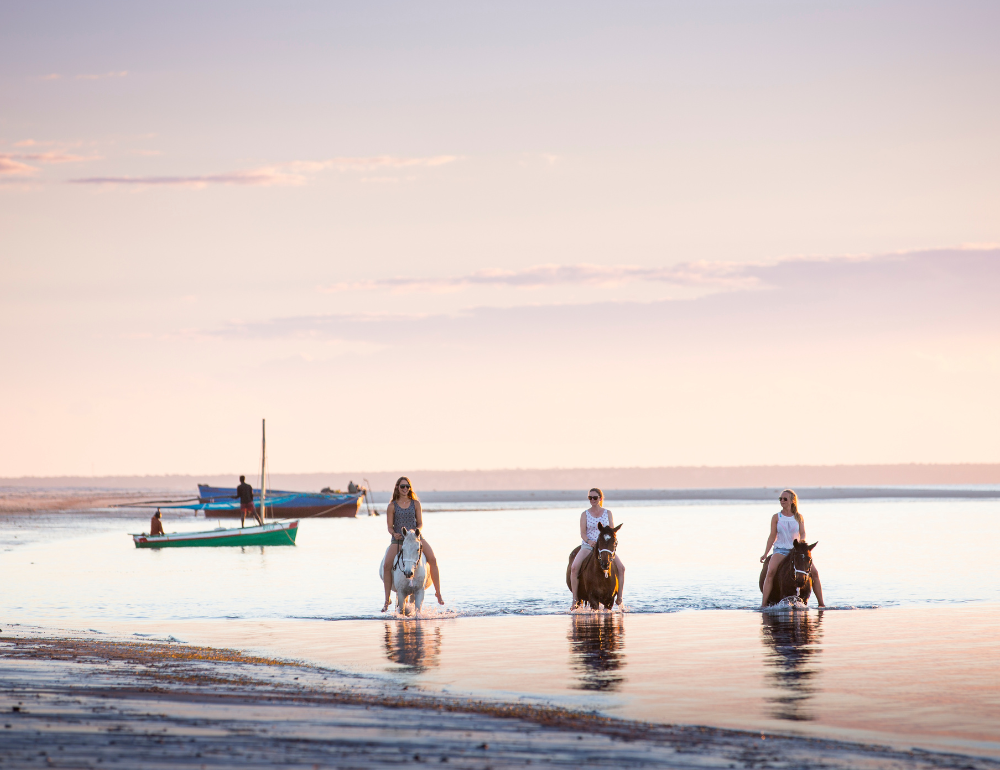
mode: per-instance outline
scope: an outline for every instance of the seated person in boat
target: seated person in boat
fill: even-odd
[[[253,490],[251,486],[245,482],[245,476],[240,475],[240,483],[237,488],[237,494],[233,497],[241,500],[241,527],[245,526],[245,521],[248,514],[254,516],[258,523],[262,525],[263,523],[260,515],[255,508],[253,500]]]
[[[161,520],[161,513],[158,508],[155,513],[151,518],[150,531],[150,536],[165,535]]]

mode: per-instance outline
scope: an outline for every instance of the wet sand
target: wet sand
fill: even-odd
[[[829,768],[961,768],[983,770],[1000,766],[990,760],[945,753],[897,750],[863,744],[696,727],[679,727],[616,719],[563,709],[394,691],[367,678],[346,676],[324,668],[210,648],[148,642],[128,643],[52,634],[20,628],[0,635],[0,722],[0,760],[3,767],[102,767],[116,764],[132,768],[223,767],[395,767],[403,762],[443,764],[459,768],[522,767],[528,766],[710,768],[818,767]]]

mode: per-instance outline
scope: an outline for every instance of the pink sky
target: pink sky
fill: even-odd
[[[275,472],[411,468],[463,468],[1000,461],[1000,302],[1000,52],[991,36],[1000,19],[995,3],[729,4],[370,5],[362,9],[322,4],[7,4],[0,8],[0,322],[3,326],[0,475],[212,472],[256,462],[260,417],[268,418]]]

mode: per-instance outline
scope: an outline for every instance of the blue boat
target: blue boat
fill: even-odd
[[[274,490],[267,489],[268,516],[277,518],[306,517],[355,517],[360,509],[363,493],[315,493]],[[211,505],[211,517],[241,517],[241,512],[236,500],[236,488],[225,488],[199,484],[199,503],[203,505]],[[254,499],[259,501],[259,489],[254,489]],[[231,504],[217,506],[212,504]]]

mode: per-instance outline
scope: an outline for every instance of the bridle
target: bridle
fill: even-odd
[[[598,563],[600,558],[601,553],[610,553],[608,569],[601,569],[605,574],[605,579],[610,577],[610,571],[613,566],[616,554],[617,546],[617,538],[613,535],[611,535],[615,547],[611,549],[601,548],[597,549],[598,559]]]
[[[805,587],[806,581],[811,574],[812,560],[811,554],[807,551],[804,553],[807,559],[806,570],[799,569],[794,558],[798,555],[794,550],[790,555],[790,562],[793,572],[793,580],[796,585],[796,596],[800,596],[800,590]],[[801,587],[798,583],[800,575],[803,576]]]
[[[393,567],[394,572],[398,568],[407,577],[412,580],[412,576],[416,573],[417,565],[418,567],[422,553],[422,540],[417,539],[419,544],[411,575],[407,576],[403,556],[402,543],[400,543],[399,548]]]

